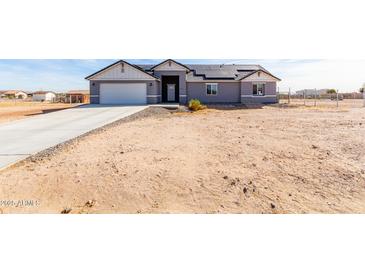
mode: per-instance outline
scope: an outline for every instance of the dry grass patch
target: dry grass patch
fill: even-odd
[[[45,113],[53,111],[60,110],[72,107],[76,106],[75,105],[60,103],[35,102],[9,101],[0,101],[0,123],[5,122],[26,118],[31,116]]]

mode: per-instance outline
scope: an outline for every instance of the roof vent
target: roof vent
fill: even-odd
[[[170,68],[171,66],[171,61],[168,62],[169,66]]]
[[[121,63],[121,68],[122,66],[121,71],[123,74],[124,72],[124,63]]]

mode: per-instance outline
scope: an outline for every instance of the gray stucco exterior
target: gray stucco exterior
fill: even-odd
[[[179,76],[179,86],[180,84],[179,93],[180,97],[179,100],[180,104],[187,104],[192,99],[198,99],[203,103],[207,104],[222,103],[241,103],[245,104],[260,103],[277,103],[276,90],[276,82],[265,82],[265,96],[253,96],[253,82],[216,82],[212,81],[208,82],[186,82],[186,74],[180,71],[176,72],[170,71],[161,71],[154,73],[160,77],[163,75]],[[128,81],[124,80],[122,81],[90,81],[90,104],[99,104],[100,84],[105,83],[147,83],[147,103],[152,104],[161,103],[161,84],[158,80],[144,81]],[[206,83],[218,83],[218,91],[217,95],[207,95],[206,90]]]
[[[266,103],[276,103],[278,102],[276,94],[276,82],[264,82],[265,84],[265,95],[263,96],[254,96],[253,93],[253,82],[241,82],[241,103],[245,104]]]
[[[132,65],[125,61],[121,60],[85,78],[90,82],[90,103],[95,104],[100,103],[100,85],[104,83],[146,83],[147,91],[146,103],[151,104],[161,103],[163,99],[166,101],[166,86],[170,83],[177,83],[177,77],[164,78],[163,76],[179,76],[178,88],[175,92],[180,104],[186,104],[192,99],[198,99],[203,103],[207,104],[234,103],[250,104],[261,103],[277,103],[276,89],[277,83],[280,79],[274,76],[259,65],[184,65],[169,59],[157,65],[153,66],[147,65],[142,65],[138,66]],[[132,74],[128,75],[128,77],[114,76],[121,72],[114,71],[115,74],[105,78],[92,78],[111,67],[119,65],[122,68],[125,64],[134,67],[134,74],[136,69],[143,73],[138,75]],[[265,91],[264,95],[253,95],[253,85],[258,82],[265,83]],[[218,84],[218,92],[214,95],[207,95],[207,83],[214,83]],[[110,79],[111,76],[113,80],[101,80],[104,79]],[[165,66],[159,66],[164,63]],[[166,66],[167,63],[170,67]]]
[[[218,93],[215,95],[207,95],[206,90],[206,83],[216,83],[213,81],[211,82],[187,82],[188,97],[188,101],[192,99],[199,99],[203,103],[209,104],[210,103],[240,103],[240,82],[217,82],[218,86]]]

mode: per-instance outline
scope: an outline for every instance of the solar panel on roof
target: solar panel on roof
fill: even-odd
[[[202,77],[209,79],[220,78],[235,79],[239,79],[245,76],[253,71],[260,69],[264,70],[261,66],[257,65],[232,64],[231,64],[189,64],[185,66],[190,68],[194,73],[188,75],[189,78],[202,79]],[[144,65],[137,65],[144,70],[149,71],[155,64],[142,64]]]

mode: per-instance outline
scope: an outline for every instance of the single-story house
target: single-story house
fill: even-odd
[[[259,65],[237,65],[233,64],[213,65],[194,65],[184,64],[168,59],[156,65],[135,65],[122,60],[116,62],[86,77],[90,85],[90,102],[93,104],[150,104],[170,102],[185,104],[191,99],[198,99],[204,103],[277,103],[276,88],[277,82],[281,80]]]
[[[90,94],[89,90],[71,90],[66,93],[66,102],[71,103],[89,103],[90,101]]]
[[[56,98],[56,94],[54,92],[48,91],[37,91],[32,93],[33,95],[32,100],[35,101],[42,101],[40,102],[46,101],[53,102]]]
[[[0,96],[4,98],[9,98],[22,99],[26,99],[28,96],[28,94],[23,91],[17,90],[7,90],[5,91],[0,91]]]

